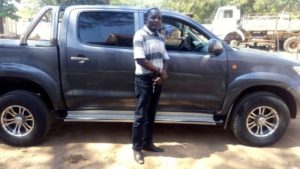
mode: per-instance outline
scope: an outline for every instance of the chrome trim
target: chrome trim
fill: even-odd
[[[51,29],[50,44],[53,45],[57,45],[58,29],[59,31],[58,27],[59,21],[59,15],[60,7],[58,6],[54,7],[53,8],[52,14],[51,25]]]
[[[247,117],[246,124],[247,129],[249,133],[257,137],[266,137],[274,133],[277,129],[280,123],[280,119],[278,113],[274,108],[267,106],[259,106],[252,110]]]
[[[23,137],[29,134],[30,134],[33,129],[35,124],[34,122],[34,118],[32,114],[29,110],[22,106],[18,105],[14,105],[7,107],[1,114],[0,120],[4,131],[10,135],[17,137]]]
[[[90,59],[86,57],[85,57],[71,56],[70,59],[76,61],[89,61]]]
[[[134,118],[134,111],[123,111],[119,110],[115,111],[111,110],[87,110],[83,111],[68,111],[68,115],[65,119],[66,122],[133,122]],[[214,119],[214,115],[212,114],[195,113],[181,112],[157,112],[155,123],[169,123],[192,124],[215,125],[221,123],[224,121],[215,121]]]

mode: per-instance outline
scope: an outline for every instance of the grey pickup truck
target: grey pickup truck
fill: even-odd
[[[19,40],[0,39],[0,137],[5,143],[16,146],[30,146],[38,143],[44,138],[56,119],[62,119],[67,122],[133,122],[135,105],[134,86],[134,66],[132,42],[134,33],[144,25],[145,14],[146,10],[132,7],[102,6],[73,6],[65,8],[57,6],[46,6],[40,11]],[[267,146],[276,142],[283,136],[291,119],[296,118],[300,103],[300,63],[289,59],[254,50],[234,48],[229,46],[189,17],[175,12],[167,11],[162,11],[163,21],[161,32],[165,38],[166,48],[170,58],[170,63],[168,67],[169,79],[165,82],[156,121],[160,123],[216,125],[231,129],[238,140],[245,144],[255,146]]]

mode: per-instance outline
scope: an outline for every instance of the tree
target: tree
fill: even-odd
[[[21,2],[20,15],[25,19],[32,19],[38,12],[41,8],[47,5],[60,5],[64,6],[77,5],[93,5],[104,4],[108,4],[108,0],[22,0]]]
[[[0,34],[3,34],[4,33],[4,29],[3,22],[4,18],[7,17],[15,20],[19,19],[19,16],[16,15],[17,9],[15,5],[10,2],[13,0],[0,0]],[[18,2],[21,0],[15,0]]]
[[[164,9],[176,11],[183,13],[193,14],[193,18],[199,22],[203,23],[207,23],[210,22],[214,14],[218,7],[225,4],[226,0],[212,0],[208,1],[190,0],[159,0],[153,1],[147,0],[143,1],[139,0],[110,0],[110,4],[113,5],[128,5],[135,6],[150,7],[154,7],[152,6],[158,7],[162,9]]]
[[[193,19],[201,23],[209,23],[212,19],[218,7],[223,5],[225,4],[224,1],[220,0],[201,1],[195,0],[167,0],[166,2],[165,0],[163,7],[167,9],[172,10],[178,11],[182,13],[189,13],[193,14]]]
[[[41,8],[40,5],[37,0],[22,0],[20,6],[18,13],[20,17],[21,16],[22,16],[22,20],[25,21],[30,21],[33,17],[34,16],[35,16],[40,9]]]
[[[74,5],[96,5],[107,4],[109,3],[108,0],[40,0],[40,2],[41,6],[48,5],[63,5],[67,6]]]
[[[110,5],[127,5],[147,7],[151,7],[155,6],[164,9],[172,10],[177,11],[182,13],[186,13],[193,14],[193,18],[197,21],[201,23],[210,23],[218,8],[218,7],[226,5],[234,5],[241,9],[242,14],[253,13],[272,13],[287,12],[291,12],[299,15],[300,4],[300,0],[210,0],[208,1],[196,0],[144,0],[110,0]]]
[[[218,7],[226,5],[234,5],[241,9],[242,14],[253,13],[271,13],[288,12],[292,12],[299,15],[298,9],[300,9],[300,0],[211,0],[207,1],[197,0],[22,0],[22,6],[21,4],[20,14],[22,17],[31,18],[40,10],[40,8],[46,5],[61,5],[65,6],[81,4],[84,5],[107,4],[114,5],[125,5],[145,7],[158,7],[162,9],[166,9],[180,12],[185,13],[193,14],[193,18],[197,21],[201,23],[211,23],[212,20],[218,8]],[[5,1],[12,1],[10,0],[4,0]]]
[[[283,12],[299,12],[300,2],[299,0],[256,0],[253,7],[256,12],[270,12],[274,13]]]

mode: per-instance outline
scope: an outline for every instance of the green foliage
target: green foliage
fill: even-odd
[[[67,6],[74,5],[95,5],[104,4],[108,4],[108,0],[39,0],[41,5],[41,6],[48,5],[63,5]]]
[[[15,20],[19,19],[19,16],[16,15],[17,10],[16,6],[12,3],[12,0],[0,0],[0,15],[1,19],[3,17],[8,17],[12,19],[16,19]],[[16,1],[18,2],[20,0]]]
[[[20,15],[25,19],[29,19],[29,20],[34,17],[43,6],[50,5],[60,5],[64,6],[77,5],[91,5],[108,4],[108,0],[22,0],[21,2]]]
[[[300,0],[211,0],[207,1],[199,0],[22,0],[21,11],[21,15],[27,17],[27,18],[32,17],[37,13],[40,8],[46,5],[65,5],[65,6],[81,4],[90,5],[100,4],[121,5],[125,5],[145,7],[158,7],[162,9],[177,11],[183,13],[193,14],[194,19],[201,23],[209,23],[211,22],[218,7],[226,5],[234,5],[241,9],[242,14],[246,13],[272,13],[287,12],[291,12],[297,15],[300,15],[298,11],[300,8]],[[8,0],[4,0],[5,2],[10,1]]]
[[[268,12],[276,13],[281,12],[291,12],[295,13],[299,11],[300,5],[300,1],[298,0],[256,0],[253,7],[255,12],[265,13]]]
[[[141,0],[110,0],[110,5],[126,5],[147,7],[151,7],[155,6],[164,9],[172,10],[177,11],[183,13],[193,14],[193,18],[199,22],[204,23],[209,23],[211,22],[216,11],[218,7],[226,5],[234,5],[241,9],[242,14],[245,13],[272,13],[287,12],[294,13],[300,15],[299,11],[300,7],[300,0],[211,0],[207,1],[197,0]]]
[[[21,0],[21,2],[18,14],[21,16],[22,16],[23,21],[24,20],[29,20],[35,16],[40,9],[41,8],[39,2],[38,4],[36,0]]]
[[[17,15],[16,14],[17,10],[16,6],[12,3],[12,0],[0,0],[0,33],[1,35],[4,31],[3,21],[5,17],[12,18],[10,19],[18,20],[20,17]],[[19,0],[16,0],[16,2],[19,2]]]

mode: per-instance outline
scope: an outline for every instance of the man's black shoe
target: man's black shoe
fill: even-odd
[[[141,150],[134,150],[134,160],[140,164],[144,164],[144,158],[142,153]]]
[[[157,147],[153,144],[148,144],[144,146],[143,145],[143,150],[155,152],[164,152],[164,149]]]

